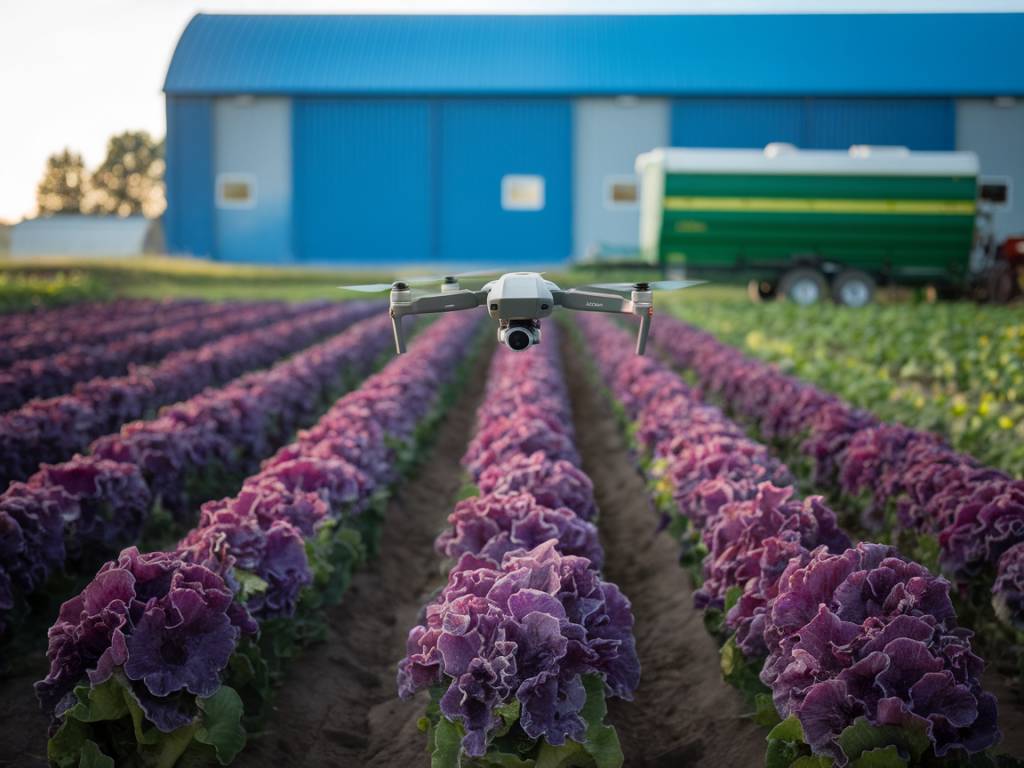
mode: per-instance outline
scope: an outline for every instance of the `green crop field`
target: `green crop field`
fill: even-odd
[[[712,332],[721,339],[809,381],[883,417],[946,434],[955,446],[985,462],[1021,475],[1024,470],[1024,305],[992,306],[964,302],[935,304],[903,302],[874,305],[859,311],[828,305],[805,308],[785,303],[754,304],[722,294],[711,297],[696,291],[671,299],[671,310],[681,318]]]

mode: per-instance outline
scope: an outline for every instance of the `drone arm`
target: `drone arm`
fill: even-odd
[[[390,308],[396,351],[401,355],[406,349],[402,318],[407,315],[425,314],[455,311],[475,308],[486,302],[486,293],[482,291],[461,290],[433,295],[423,296],[407,301],[401,301],[402,296],[393,292]]]
[[[632,314],[632,302],[624,297],[612,294],[594,293],[571,289],[564,291],[553,291],[552,293],[555,304],[572,310],[581,311],[606,312]]]
[[[629,299],[622,296],[571,289],[566,291],[553,292],[555,303],[572,310],[585,311],[607,312],[636,315],[641,321],[637,340],[636,351],[638,355],[644,354],[653,314],[653,296],[650,290],[633,290]]]

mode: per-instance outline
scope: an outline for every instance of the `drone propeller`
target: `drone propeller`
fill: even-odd
[[[703,284],[707,281],[693,280],[663,280],[661,281],[640,281],[632,283],[628,282],[612,283],[603,283],[591,284],[585,287],[624,292],[629,292],[635,289],[639,286],[646,286],[646,290],[667,291],[681,290]]]
[[[391,283],[376,283],[372,284],[337,286],[343,290],[372,293],[390,290],[397,283],[402,283],[408,286],[443,282],[455,282],[461,278],[492,275],[497,273],[493,270],[482,270],[431,276],[416,276],[409,278],[403,278]]]

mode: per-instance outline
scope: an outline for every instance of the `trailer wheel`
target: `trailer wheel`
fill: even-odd
[[[779,293],[787,299],[798,305],[807,306],[819,303],[828,293],[828,285],[824,276],[820,271],[810,268],[796,268],[784,274],[779,284]]]
[[[747,290],[749,299],[756,303],[772,301],[778,296],[778,287],[776,283],[766,280],[752,280],[748,282]]]
[[[834,301],[839,304],[850,307],[861,307],[865,306],[873,301],[876,288],[875,281],[867,274],[859,270],[846,270],[839,274],[833,283],[832,291]]]

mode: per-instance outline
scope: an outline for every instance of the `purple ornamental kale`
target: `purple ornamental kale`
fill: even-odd
[[[257,519],[261,527],[266,531],[276,520],[285,520],[298,529],[304,538],[312,537],[321,523],[330,517],[330,510],[326,501],[318,494],[312,491],[292,490],[279,480],[258,475],[247,481],[237,496],[208,502],[201,507],[202,515],[213,514],[224,509],[230,510],[241,516],[251,516]]]
[[[269,467],[260,474],[261,479],[276,479],[289,491],[309,491],[317,493],[327,502],[334,518],[362,513],[366,509],[374,489],[374,481],[362,471],[340,459],[302,457]]]
[[[710,522],[701,515],[707,510],[697,502],[696,492],[706,480],[718,478],[733,480],[747,480],[759,483],[768,481],[778,486],[792,485],[788,469],[769,454],[765,447],[747,439],[716,438],[706,443],[696,444],[689,450],[680,452],[671,464],[668,471],[674,490],[673,495],[681,514],[689,519],[699,528],[705,527]]]
[[[79,514],[79,505],[75,498],[58,486],[13,483],[0,497],[0,565],[14,587],[26,593],[31,593],[42,587],[52,574],[63,567],[65,560],[64,517],[75,519]]]
[[[596,526],[580,518],[567,507],[551,508],[541,505],[530,492],[518,491],[511,493],[495,493],[472,497],[460,501],[448,518],[449,528],[439,535],[435,546],[439,553],[454,560],[466,553],[491,561],[496,568],[508,552],[531,550],[546,541],[555,538],[558,551],[564,555],[575,555],[588,558],[596,569],[603,565],[603,552],[599,543]]]
[[[760,678],[771,687],[776,707],[783,718],[794,713],[803,725],[805,737],[815,753],[833,756],[842,765],[847,759],[835,740],[857,717],[865,716],[870,724],[917,728],[926,733],[939,757],[961,748],[973,754],[997,743],[996,699],[981,688],[982,660],[971,651],[970,632],[956,626],[955,613],[949,598],[949,583],[917,564],[901,559],[892,547],[862,543],[840,555],[830,555],[823,546],[814,551],[806,565],[795,559],[779,579],[778,594],[769,610],[763,633],[770,653]]]
[[[698,609],[710,607],[723,608],[726,593],[730,588],[752,586],[761,580],[765,541],[784,534],[792,534],[791,538],[808,551],[824,544],[832,554],[843,552],[850,546],[850,540],[838,527],[836,517],[819,496],[810,497],[802,501],[791,499],[794,491],[790,486],[779,488],[767,482],[759,485],[754,499],[724,505],[703,531],[702,537],[709,550],[704,566],[704,582],[693,598]],[[790,558],[786,546],[778,550],[787,558],[769,569],[779,576]]]
[[[823,406],[818,412],[814,413],[809,423],[809,433],[801,446],[801,452],[813,461],[813,480],[816,485],[833,487],[839,484],[840,467],[846,448],[860,430],[876,426],[879,422],[867,412],[853,409],[843,403],[831,403]]]
[[[586,699],[580,675],[601,675],[609,695],[631,700],[640,672],[632,631],[633,619],[629,602],[614,585],[601,580],[585,558],[560,555],[552,540],[523,555],[507,557],[500,568],[493,568],[470,555],[463,555],[440,596],[427,607],[425,624],[413,628],[408,637],[408,657],[399,664],[398,681],[400,696],[407,698],[420,689],[440,684],[448,687],[440,702],[443,716],[464,726],[463,748],[469,756],[482,756],[500,720],[495,708],[516,699],[521,703],[520,723],[527,736],[558,746],[568,738],[583,741],[586,726],[579,714]]]
[[[1002,554],[1011,547],[1024,540],[1024,480],[1013,481],[997,479],[980,482],[972,487],[959,504],[955,519],[939,533],[940,563],[945,571],[965,580],[969,579],[987,566],[997,563]]]
[[[35,687],[43,709],[57,720],[74,701],[73,688],[84,681],[98,686],[121,668],[148,718],[165,734],[188,723],[192,716],[168,696],[182,691],[202,697],[211,696],[220,685],[220,677],[242,633],[254,633],[257,627],[244,609],[232,600],[232,593],[219,575],[200,565],[187,563],[170,553],[160,552],[142,555],[134,547],[124,550],[117,559],[104,565],[90,584],[79,595],[63,604],[57,621],[49,632],[49,675]]]
[[[1000,558],[998,566],[997,576],[992,589],[993,597],[993,605],[999,618],[1008,625],[1019,630],[1024,630],[1024,542],[1007,549]]]
[[[573,463],[563,459],[551,460],[542,452],[538,451],[530,455],[516,454],[506,461],[486,468],[476,482],[482,494],[527,491],[532,494],[539,504],[550,508],[567,507],[583,520],[591,520],[597,515],[592,480]]]
[[[104,553],[137,539],[151,503],[150,490],[136,466],[91,456],[77,456],[69,461],[55,465],[43,465],[27,484],[33,488],[60,489],[74,500],[75,505],[64,505],[63,515],[64,537],[69,546],[69,556],[75,558],[89,554],[92,547],[99,544]]]
[[[552,460],[564,459],[578,466],[581,461],[572,439],[563,434],[551,430],[545,422],[536,419],[522,421],[512,420],[506,422],[485,424],[477,434],[463,459],[463,464],[475,480],[490,466],[503,463],[516,454],[531,455],[539,451]]]
[[[221,575],[235,593],[239,591],[239,581],[235,569],[254,574],[267,583],[266,589],[249,595],[244,604],[257,620],[293,616],[302,588],[313,581],[301,532],[284,519],[261,518],[228,508],[217,509],[204,506],[200,523],[179,545],[180,556],[185,561],[199,563]]]

